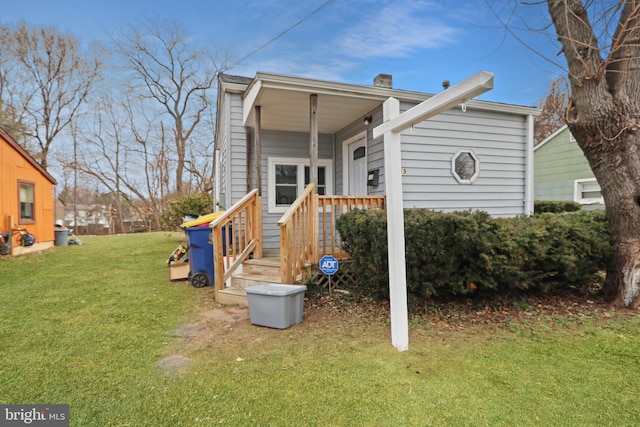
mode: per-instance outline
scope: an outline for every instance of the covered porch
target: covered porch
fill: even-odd
[[[382,121],[382,103],[393,94],[390,75],[381,75],[374,79],[374,86],[363,86],[258,72],[242,91],[241,125],[245,132],[246,163],[244,177],[246,184],[242,198],[237,195],[230,198],[238,200],[212,227],[212,241],[214,245],[214,281],[218,300],[222,301],[231,293],[228,302],[241,302],[245,295],[242,287],[263,282],[300,283],[313,265],[326,253],[341,259],[347,257],[335,227],[338,216],[354,209],[384,209],[384,188],[368,185],[369,150],[373,142],[371,135],[374,120]],[[228,177],[239,169],[228,163],[227,168]],[[379,164],[383,160],[379,152]]]
[[[227,207],[255,188],[263,201],[263,246],[267,249],[279,249],[284,243],[280,241],[279,220],[304,191],[308,184],[314,184],[317,193],[321,196],[382,196],[386,193],[382,184],[384,179],[382,141],[372,139],[372,128],[382,122],[382,103],[395,93],[389,74],[376,77],[373,86],[356,85],[266,73],[257,73],[255,78],[250,80],[241,92],[242,108],[236,107],[242,114],[238,121],[245,133],[243,142],[236,136],[234,146],[238,154],[227,153],[225,196],[221,205]],[[407,97],[416,102],[423,100],[426,95],[407,91]],[[238,157],[228,160],[233,154]]]
[[[262,244],[262,198],[255,188],[211,224],[211,241],[213,245],[214,283],[217,302],[246,305],[246,294],[244,288],[253,284],[268,283],[296,284],[304,281],[311,268],[323,255],[332,255],[339,259],[344,259],[349,256],[343,251],[341,239],[336,229],[336,221],[339,216],[355,209],[384,209],[385,196],[321,196],[316,193],[314,184],[309,184],[278,222],[282,243],[279,251],[264,251]]]

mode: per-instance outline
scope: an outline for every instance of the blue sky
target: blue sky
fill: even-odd
[[[159,0],[155,1],[127,0],[94,1],[86,0],[20,0],[3,3],[0,25],[24,21],[32,25],[55,26],[59,31],[72,34],[87,44],[94,42],[108,43],[109,37],[141,19],[177,22],[191,38],[194,46],[228,50],[236,61],[266,43],[324,4],[328,4],[290,31],[246,59],[229,72],[252,77],[257,70],[351,83],[370,85],[378,73],[392,74],[394,88],[432,93],[440,92],[442,80],[450,80],[453,85],[480,70],[495,72],[494,88],[479,99],[522,105],[534,105],[545,95],[550,81],[564,75],[562,67],[550,61],[563,62],[554,35],[531,30],[544,28],[549,23],[545,5],[530,7],[517,6],[516,14],[511,13],[516,0],[332,0]],[[509,21],[511,31],[506,30],[496,15],[504,22]]]

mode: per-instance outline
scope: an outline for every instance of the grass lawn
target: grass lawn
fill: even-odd
[[[83,245],[59,247],[45,253],[13,258],[0,258],[0,403],[69,403],[72,426],[192,426],[203,425],[264,426],[483,426],[633,426],[640,418],[640,315],[596,306],[590,313],[552,315],[535,312],[516,313],[499,326],[461,320],[441,322],[428,317],[411,319],[410,351],[399,353],[390,344],[388,316],[384,308],[374,310],[334,298],[311,298],[306,302],[304,322],[282,331],[250,325],[245,311],[214,304],[211,289],[194,289],[185,282],[169,283],[165,261],[176,246],[180,234],[152,233],[82,238]]]

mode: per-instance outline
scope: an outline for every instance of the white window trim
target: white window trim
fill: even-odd
[[[570,131],[569,136],[569,141],[572,142],[576,142],[576,140],[573,134]]]
[[[574,180],[574,201],[578,203],[583,205],[596,204],[604,204],[604,200],[603,197],[595,198],[583,198],[581,197],[583,190],[583,185],[586,183],[597,183],[596,178],[588,178],[584,179],[578,179]],[[598,185],[599,189],[601,187]]]
[[[460,149],[452,156],[451,161],[451,172],[454,177],[459,183],[464,184],[470,184],[476,179],[479,174],[480,168],[480,161],[476,154],[470,149]],[[456,173],[455,168],[455,162],[459,155],[464,153],[468,153],[474,160],[476,164],[475,170],[473,175],[468,179],[463,179]]]
[[[268,157],[268,191],[267,195],[268,203],[268,213],[283,213],[288,210],[288,206],[276,206],[275,192],[275,168],[276,164],[294,165],[298,166],[298,194],[301,194],[304,189],[304,167],[309,166],[310,158],[296,158],[274,157]],[[318,167],[325,167],[325,195],[333,195],[333,159],[318,159]]]

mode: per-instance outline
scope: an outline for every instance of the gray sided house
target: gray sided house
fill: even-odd
[[[383,138],[372,138],[373,129],[383,122],[383,102],[391,97],[397,99],[403,112],[430,98],[429,94],[393,89],[390,75],[379,75],[372,86],[359,85],[259,72],[252,78],[220,74],[217,105],[216,154],[216,192],[221,208],[229,208],[254,188],[260,188],[263,199],[263,244],[266,249],[281,247],[277,222],[310,181],[310,147],[316,143],[311,125],[317,126],[318,192],[325,195],[384,195],[385,181]],[[402,132],[401,142],[404,208],[425,208],[442,211],[483,210],[496,217],[509,217],[532,214],[533,208],[533,118],[539,111],[533,108],[470,99],[463,107],[451,109]]]
[[[604,208],[604,202],[600,191],[600,187],[590,167],[586,158],[565,124],[549,136],[534,148],[535,172],[534,176],[535,186],[535,200],[574,201],[580,203],[584,209]]]

